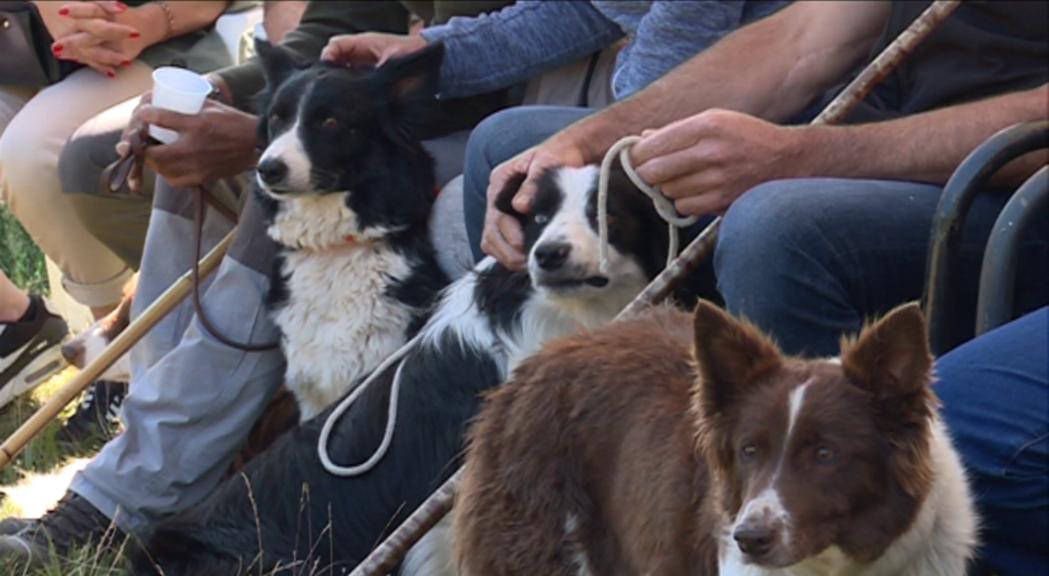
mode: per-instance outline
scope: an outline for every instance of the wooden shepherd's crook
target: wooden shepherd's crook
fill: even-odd
[[[86,366],[31,416],[0,446],[0,470],[4,467],[74,399],[89,385],[122,356],[186,297],[192,290],[192,271],[187,271],[177,280],[115,338],[97,358]],[[235,229],[229,233],[200,260],[199,268],[200,276],[204,277],[218,267],[235,235]]]
[[[935,29],[958,7],[960,0],[936,0],[888,46],[812,121],[813,125],[832,124],[841,120],[868,95],[871,89],[894,69]],[[416,543],[451,510],[456,487],[463,472],[460,468],[360,564],[349,576],[385,576],[399,563],[409,549]],[[632,315],[655,303],[664,300],[679,282],[698,267],[713,252],[721,219],[717,217],[701,234],[618,315],[617,319]]]

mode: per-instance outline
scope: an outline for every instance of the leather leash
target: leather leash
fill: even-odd
[[[238,214],[223,204],[204,186],[192,187],[194,210],[194,250],[191,268],[192,286],[192,301],[196,315],[200,323],[209,334],[224,345],[246,352],[261,352],[277,349],[280,343],[258,344],[239,342],[227,336],[214,326],[204,309],[200,296],[200,286],[201,278],[199,260],[202,251],[203,231],[206,210],[208,205],[235,225],[238,220]],[[129,135],[130,151],[126,156],[117,160],[105,168],[101,175],[101,187],[105,194],[126,196],[134,194],[128,186],[128,179],[135,166],[143,164],[145,148],[160,142],[148,136],[145,126]]]

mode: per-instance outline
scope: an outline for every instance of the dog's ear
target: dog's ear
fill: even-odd
[[[933,360],[929,347],[924,319],[917,302],[898,307],[876,322],[864,328],[856,339],[844,338],[841,345],[841,360],[843,371],[849,382],[871,394],[874,419],[887,444],[892,448],[890,462],[895,477],[909,496],[917,497],[927,489],[933,478],[927,455],[929,450],[929,424],[934,410],[935,398],[931,388]]]
[[[280,84],[295,71],[298,66],[293,56],[287,49],[270,44],[267,40],[256,38],[254,42],[256,53],[260,61],[267,84],[271,89]]]
[[[390,101],[401,106],[435,99],[438,93],[441,67],[444,55],[444,46],[440,43],[435,43],[411,54],[389,60],[379,68],[388,77]]]
[[[841,345],[843,370],[850,382],[880,398],[900,397],[923,392],[930,382],[933,359],[930,350],[923,316],[917,302],[897,307],[880,320],[864,328],[856,339],[844,338]]]
[[[695,347],[695,357],[699,374],[698,391],[699,410],[704,417],[714,419],[728,412],[734,403],[752,387],[760,384],[764,377],[778,369],[782,364],[782,356],[776,345],[767,337],[751,324],[736,319],[709,302],[700,301],[694,313]]]
[[[394,142],[408,148],[412,139],[419,137],[438,115],[440,110],[437,98],[441,65],[444,54],[443,44],[436,43],[414,53],[387,61],[378,70],[387,85],[387,97],[395,126],[389,131],[389,135]]]

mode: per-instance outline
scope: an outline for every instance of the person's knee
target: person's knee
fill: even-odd
[[[0,192],[3,196],[1,200],[21,219],[26,210],[47,202],[45,195],[53,192],[49,186],[42,186],[38,183],[34,184],[34,179],[54,168],[48,165],[52,161],[50,152],[38,136],[31,131],[22,129],[22,124],[12,122],[0,136]]]
[[[119,137],[119,133],[108,134],[75,134],[66,144],[59,155],[58,172],[63,191],[68,194],[95,194],[99,192],[99,179],[104,168],[116,158],[114,147]]]
[[[735,201],[724,216],[720,227],[714,259],[715,270],[723,295],[729,303],[749,298],[742,291],[777,289],[762,279],[775,278],[775,271],[789,263],[788,252],[798,239],[798,228],[804,218],[803,197],[797,193],[800,188],[798,180],[783,180],[765,183],[750,190]]]

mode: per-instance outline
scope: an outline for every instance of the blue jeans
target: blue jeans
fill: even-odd
[[[943,403],[943,415],[968,471],[973,494],[977,500],[982,518],[980,573],[1005,575],[1049,574],[1049,357],[1049,309],[1042,308],[959,347],[942,357],[937,364],[939,381],[934,388]]]

